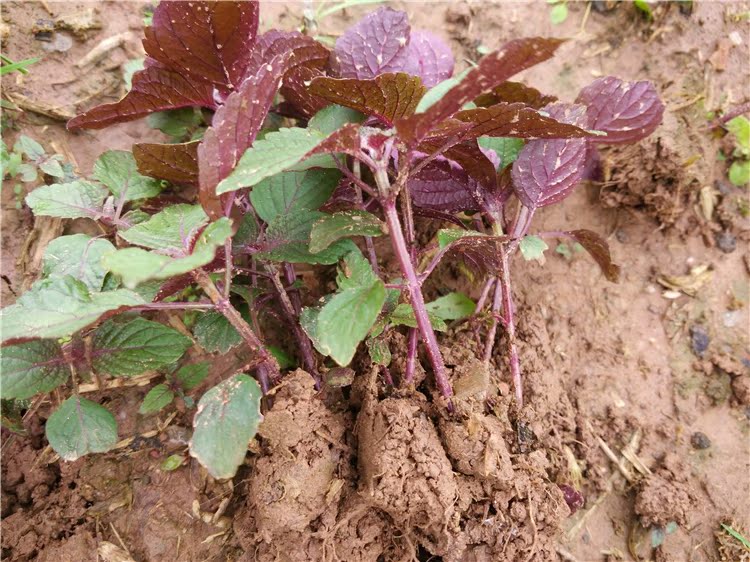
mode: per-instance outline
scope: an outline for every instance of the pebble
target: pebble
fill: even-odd
[[[703,358],[705,352],[708,348],[710,343],[710,338],[706,330],[702,325],[697,324],[690,327],[691,343],[692,349],[696,356]]]
[[[700,432],[696,432],[692,434],[690,441],[693,448],[702,450],[707,449],[711,446],[711,442],[709,438],[704,433]]]
[[[737,246],[737,242],[736,237],[727,231],[720,232],[715,235],[716,242],[720,250],[725,253],[731,253],[735,251]]]

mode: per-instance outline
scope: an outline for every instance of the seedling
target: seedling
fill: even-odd
[[[454,60],[448,44],[428,32],[411,29],[405,13],[382,7],[369,15],[337,39],[333,51],[301,33],[272,30],[258,36],[258,2],[161,2],[145,35],[146,62],[123,100],[91,109],[68,122],[69,129],[98,128],[174,109],[213,116],[201,139],[173,144],[136,144],[132,153],[111,151],[101,156],[90,179],[40,187],[25,200],[36,215],[91,219],[101,224],[102,237],[68,236],[48,246],[43,278],[3,313],[3,399],[24,399],[72,381],[73,393],[47,421],[49,443],[66,459],[109,449],[117,439],[114,418],[102,406],[81,396],[78,380],[90,373],[112,377],[134,376],[164,368],[167,377],[150,391],[141,412],[157,412],[185,394],[183,354],[193,342],[179,331],[156,322],[157,314],[178,320],[197,314],[192,335],[206,353],[236,351],[245,358],[234,374],[206,392],[198,402],[190,451],[215,477],[232,477],[260,420],[260,400],[282,376],[269,324],[282,325],[296,341],[297,361],[320,386],[349,384],[351,363],[363,341],[388,384],[413,385],[420,341],[425,348],[437,392],[450,409],[452,390],[436,334],[492,302],[484,359],[490,362],[498,324],[506,330],[510,368],[519,406],[523,401],[511,289],[510,258],[519,247],[526,257],[538,259],[550,238],[573,240],[589,250],[610,280],[618,275],[605,242],[587,230],[528,234],[535,210],[564,199],[581,179],[594,173],[597,144],[637,141],[654,131],[664,110],[651,83],[602,78],[582,90],[576,104],[565,104],[522,84],[508,81],[513,75],[550,58],[564,41],[539,38],[514,40],[479,60],[476,66],[454,76]],[[478,275],[487,276],[479,304],[456,292],[426,303],[422,286],[445,256],[459,257]],[[297,275],[296,264],[336,268],[334,293],[313,295]],[[406,369],[402,380],[393,382],[388,367],[392,354],[387,333],[407,329]],[[372,238],[387,236],[401,274],[386,279]],[[434,242],[422,248],[414,230],[417,215],[444,222]]]

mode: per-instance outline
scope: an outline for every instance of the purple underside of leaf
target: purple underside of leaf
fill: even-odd
[[[591,118],[588,112],[588,108],[582,104],[574,104],[562,102],[553,102],[542,107],[542,111],[548,114],[551,118],[563,123],[565,123],[586,129],[591,128]]]
[[[245,76],[248,62],[247,56],[256,39],[259,19],[259,4],[256,0],[235,2],[177,1],[161,1],[153,14],[152,26],[145,29],[144,49],[151,58],[175,70],[184,72],[193,77],[218,85],[239,85]]]
[[[607,136],[594,138],[594,142],[613,143],[634,142],[642,139],[654,132],[662,120],[664,108],[653,83],[647,81],[633,82],[626,82],[614,77],[605,77],[596,80],[581,91],[576,101],[587,106],[587,112],[593,129],[605,132]]]
[[[404,71],[415,76],[419,76],[426,87],[430,88],[451,77],[454,69],[454,58],[451,50],[447,43],[432,33],[421,30],[413,30],[410,35]]]
[[[198,185],[198,159],[197,150],[199,142],[194,141],[189,143],[175,144],[163,144],[141,143],[133,146],[133,155],[140,173],[147,176],[168,181],[175,184],[184,185]]]
[[[409,179],[408,188],[415,205],[423,208],[442,211],[458,212],[476,208],[477,204],[473,196],[477,183],[457,164],[446,159],[438,157],[427,165],[414,176]]]
[[[205,211],[214,219],[221,215],[221,205],[215,189],[219,182],[229,175],[246,149],[251,146],[267,115],[292,55],[288,52],[275,57],[271,62],[261,66],[256,74],[248,79],[234,92],[227,99],[225,104],[218,109],[214,115],[211,127],[206,131],[198,149],[199,177],[199,199]]]
[[[403,73],[384,73],[372,79],[358,79],[346,78],[340,79],[325,77],[316,78],[309,87],[311,93],[331,102],[351,108],[366,114],[375,116],[391,126],[395,120],[413,114],[426,89],[422,84],[420,78]]]
[[[539,38],[516,39],[507,43],[500,49],[483,57],[477,66],[470,71],[462,81],[425,112],[399,122],[397,126],[401,135],[409,144],[413,144],[424,138],[431,129],[461,110],[463,105],[505,81],[512,76],[525,69],[549,59],[564,40]]]
[[[497,175],[495,166],[482,151],[475,140],[458,143],[451,147],[443,153],[445,157],[459,164],[462,169],[475,181],[474,185],[477,190],[474,198],[480,203],[484,198],[477,196],[485,191],[494,192],[497,188]],[[441,142],[425,141],[420,145],[419,150],[430,155],[441,147]]]
[[[380,9],[369,14],[354,26],[347,30],[336,42],[331,61],[332,65],[338,76],[346,78],[372,78],[386,72],[397,72],[403,69],[407,59],[407,48],[410,32],[407,13],[382,6]]]
[[[530,209],[534,209],[560,201],[568,195],[583,176],[587,151],[587,141],[583,139],[557,139],[555,140],[536,140],[528,142],[521,151],[517,159],[513,164],[511,174],[515,192],[522,204]]]
[[[118,102],[98,106],[70,120],[67,125],[69,131],[83,128],[92,129],[104,128],[113,124],[141,118],[153,112],[195,106],[211,108],[215,107],[213,96],[213,86],[208,82],[192,79],[177,72],[157,66],[151,66],[133,74],[132,89]]]

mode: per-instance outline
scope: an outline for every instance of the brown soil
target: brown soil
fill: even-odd
[[[452,416],[434,397],[428,380],[412,392],[387,390],[362,359],[353,387],[316,396],[309,377],[299,370],[284,377],[244,466],[233,483],[215,482],[192,460],[171,473],[159,468],[169,454],[185,454],[191,420],[189,411],[155,421],[135,414],[147,387],[93,394],[117,414],[122,439],[137,437],[112,453],[63,464],[52,457],[42,435],[50,407],[46,401],[25,422],[26,436],[2,434],[2,557],[10,561],[115,561],[115,552],[136,561],[373,561],[443,560],[447,562],[580,560],[746,560],[747,555],[719,529],[722,521],[748,534],[750,395],[747,238],[747,193],[726,182],[727,163],[716,158],[728,143],[707,129],[706,112],[747,102],[749,28],[746,2],[695,3],[689,16],[676,4],[660,4],[651,23],[626,4],[604,13],[570,1],[568,21],[553,27],[546,3],[468,3],[403,4],[415,26],[431,28],[452,40],[457,59],[475,58],[478,46],[493,48],[514,36],[549,35],[573,37],[554,60],[524,74],[523,79],[568,101],[597,75],[653,79],[668,106],[663,126],[640,145],[602,151],[604,182],[582,187],[563,204],[539,214],[536,229],[589,228],[605,235],[623,272],[620,284],[609,284],[586,255],[547,253],[546,264],[514,262],[514,277],[527,407],[515,411],[500,336],[490,372],[482,372],[474,361],[480,350],[471,325],[456,325],[442,340],[455,387],[463,389]],[[121,64],[138,53],[143,4],[47,2],[2,2],[2,18],[11,30],[2,51],[14,60],[44,55],[29,75],[3,77],[3,89],[63,114],[115,99],[122,93]],[[76,136],[66,133],[62,121],[29,111],[7,113],[15,125],[2,133],[8,144],[23,132],[88,172],[100,152],[162,137],[141,121]],[[85,225],[34,221],[27,209],[16,210],[12,185],[2,190],[2,300],[7,306],[38,271],[40,254],[50,237]],[[128,30],[135,36],[88,70],[73,66],[100,40]],[[300,5],[271,3],[263,5],[264,26],[294,27],[300,22]],[[444,264],[426,289],[433,296],[452,290],[471,290],[463,272]],[[33,36],[42,26],[73,38],[69,51],[48,53]],[[583,489],[586,506],[571,515],[560,485]],[[92,10],[99,27],[84,31],[59,19]],[[363,12],[365,7],[322,23],[323,31],[336,31]],[[403,337],[393,336],[394,377],[399,378]],[[671,529],[670,522],[678,526],[653,550],[654,526]],[[705,352],[692,344],[696,328],[709,336]],[[212,378],[221,377],[221,360]]]

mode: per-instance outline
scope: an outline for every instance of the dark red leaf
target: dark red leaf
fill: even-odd
[[[205,133],[198,150],[200,178],[199,200],[207,214],[214,219],[222,215],[222,209],[215,188],[235,167],[245,150],[250,147],[255,139],[272,104],[290,60],[290,54],[287,53],[262,66],[255,75],[244,81],[240,88],[226,98],[226,103],[217,110],[213,117],[212,125]]]
[[[564,41],[560,39],[534,38],[512,40],[507,43],[499,50],[483,57],[477,66],[470,71],[458,85],[453,88],[441,99],[423,113],[401,121],[397,125],[402,138],[412,145],[424,138],[431,129],[460,110],[463,105],[505,81],[512,76],[523,70],[549,59]]]
[[[647,81],[633,82],[626,82],[614,77],[605,77],[596,80],[581,91],[576,101],[587,106],[592,128],[607,133],[605,137],[596,137],[595,142],[617,143],[638,141],[651,134],[662,121],[664,107],[653,84]]]
[[[412,115],[426,90],[419,77],[401,73],[386,73],[379,75],[372,79],[353,79],[345,78],[341,79],[322,77],[314,79],[310,87],[310,92],[331,102],[357,110],[368,115],[374,115],[391,126],[395,120]]]
[[[459,257],[465,264],[470,271],[478,273],[481,275],[490,274],[496,274],[501,265],[501,243],[506,241],[510,238],[506,236],[499,237],[493,236],[464,236],[450,243],[447,255],[453,255]]]
[[[118,102],[97,106],[70,120],[67,125],[69,131],[83,128],[92,129],[100,129],[116,123],[138,119],[156,111],[194,106],[213,108],[215,104],[213,97],[213,86],[208,82],[192,79],[177,72],[157,66],[151,66],[133,75],[131,90]]]
[[[443,153],[445,157],[458,163],[465,172],[476,181],[477,189],[494,191],[497,187],[497,177],[495,165],[485,155],[474,140],[464,142],[454,145]],[[419,151],[429,154],[433,153],[442,147],[442,143],[430,140],[422,143],[419,147]]]
[[[404,69],[407,59],[410,30],[407,13],[382,7],[369,14],[354,26],[348,29],[336,42],[332,59],[332,65],[338,76],[345,78],[372,78],[383,73],[400,71]]]
[[[481,136],[528,138],[529,139],[542,138],[546,139],[555,138],[580,138],[593,136],[591,133],[574,125],[559,121],[551,117],[544,116],[538,111],[519,103],[508,104],[502,103],[488,108],[478,108],[458,112],[455,116],[457,120],[472,124],[472,127],[462,134],[462,139],[469,139]]]
[[[343,153],[355,156],[360,154],[361,147],[368,135],[375,135],[382,134],[376,129],[369,130],[357,123],[347,123],[330,135],[313,149],[305,155],[303,160],[317,154],[328,154]],[[361,131],[364,134],[360,136]]]
[[[555,140],[536,140],[528,142],[521,151],[517,159],[513,164],[511,174],[516,194],[524,206],[534,209],[560,201],[568,195],[582,177],[584,172],[587,149],[587,141],[583,139],[557,139]]]
[[[199,140],[187,143],[179,144],[163,144],[141,143],[133,145],[133,155],[140,173],[147,176],[168,181],[175,184],[184,185],[198,185],[198,156],[197,152]]]
[[[172,69],[202,81],[206,81],[221,86],[239,86],[246,74],[247,56],[256,39],[259,16],[259,6],[257,1],[178,1],[171,0],[160,2],[153,14],[153,24],[145,30],[144,48],[149,57]]]
[[[502,102],[509,103],[522,103],[527,106],[538,109],[557,100],[555,96],[548,96],[543,94],[538,90],[519,82],[506,81],[493,89],[490,93],[483,94],[474,100],[475,104],[480,107],[489,107]]]
[[[590,230],[583,229],[564,232],[573,239],[583,246],[596,262],[607,279],[612,282],[618,282],[621,270],[619,266],[613,263],[608,243],[598,234]]]
[[[454,223],[461,228],[466,229],[465,225],[457,217],[450,213],[427,208],[417,207],[413,207],[414,215],[436,220]]]
[[[294,110],[294,114],[301,118],[309,118],[325,107],[329,105],[328,101],[312,94],[309,89],[309,86],[316,77],[324,76],[324,72],[317,68],[312,68],[303,64],[289,71],[285,76],[281,91],[288,105]]]
[[[473,194],[476,190],[476,182],[457,164],[442,158],[438,157],[427,165],[415,175],[410,178],[407,185],[414,204],[419,207],[441,211],[459,212],[478,208]]]
[[[420,77],[426,87],[431,88],[440,82],[449,78],[453,75],[454,65],[454,58],[451,50],[447,43],[430,32],[419,30],[415,30],[411,32],[409,44],[407,48],[407,59],[403,70],[408,73]]]

